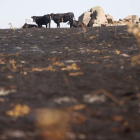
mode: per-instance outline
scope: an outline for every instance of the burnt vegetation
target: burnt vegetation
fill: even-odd
[[[135,36],[132,30],[136,27],[129,26],[129,33],[127,26],[111,26],[109,27],[100,27],[90,28],[86,27],[78,28],[45,29],[41,28],[23,29],[6,29],[0,30],[0,107],[0,140],[77,140],[81,139],[90,140],[110,140],[138,140],[140,136],[140,68],[139,49],[138,30],[135,29],[137,35]]]

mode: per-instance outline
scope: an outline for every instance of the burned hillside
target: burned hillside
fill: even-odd
[[[133,59],[139,55],[137,42],[133,35],[129,33],[126,26],[109,26],[111,27],[78,28],[44,29],[46,28],[28,29],[6,29],[0,30],[0,104],[0,140],[46,140],[50,139],[65,140],[63,139],[76,140],[84,139],[87,140],[119,140],[139,140],[140,134],[140,74],[139,59]]]

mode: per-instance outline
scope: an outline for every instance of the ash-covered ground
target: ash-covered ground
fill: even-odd
[[[121,26],[119,27],[106,27],[82,28],[40,29],[18,29],[14,30],[10,29],[0,29],[0,140],[52,140],[54,139],[79,140],[83,139],[88,140],[140,140],[140,65],[133,66],[132,58],[139,53],[136,41],[132,34],[128,34],[126,26]],[[64,121],[67,115],[58,115],[55,111],[51,114],[52,122],[54,121],[50,127],[46,126],[41,129],[36,126],[36,118],[38,110],[43,108],[44,108],[50,111],[54,110],[61,111],[68,113],[68,121]],[[67,123],[69,130],[61,132],[60,128],[63,128],[63,123]],[[61,118],[59,124],[54,116],[58,116]],[[46,120],[50,122],[48,116],[50,115],[46,112]],[[65,136],[65,138],[58,135],[59,134]],[[57,136],[59,137],[52,137],[52,135]]]

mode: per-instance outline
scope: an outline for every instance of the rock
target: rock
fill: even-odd
[[[120,26],[126,25],[126,21],[122,19],[119,19],[119,21],[114,21],[114,25],[117,26],[115,25]]]
[[[105,24],[101,24],[102,27],[108,26]]]
[[[136,23],[140,28],[140,22],[136,22]]]
[[[125,19],[119,19],[119,21],[123,21]]]
[[[71,140],[75,140],[76,139],[76,135],[73,133],[70,132],[65,135]]]
[[[91,12],[84,12],[80,17],[79,15],[78,21],[78,25],[80,26],[82,26],[80,25],[85,26],[83,25],[88,26],[89,22],[91,18]]]
[[[126,23],[126,20],[122,19],[119,19],[119,23],[120,22]]]
[[[66,103],[76,102],[78,101],[74,98],[70,98],[66,96],[67,97],[63,97],[54,99],[54,102],[59,103],[57,104]]]
[[[55,36],[56,39],[60,38],[58,37],[60,36]]]
[[[129,22],[134,23],[139,22],[139,17],[136,15],[130,15],[126,17],[123,19],[127,22]]]
[[[24,138],[25,139],[26,138],[26,134],[22,131],[18,130],[7,130],[9,131],[5,131],[5,135],[11,138],[15,138],[18,139],[16,138],[20,139]]]
[[[123,53],[125,54],[120,54],[125,57],[130,57],[130,55]]]
[[[113,16],[112,16],[108,14],[104,15],[106,16],[108,23],[109,24],[113,24],[114,22]]]
[[[98,24],[93,24],[92,28],[93,27],[99,27],[103,25],[102,23],[102,25]]]
[[[107,19],[102,8],[98,6],[91,8],[90,11],[92,13],[90,23],[89,21],[89,26],[92,27],[94,23],[95,24],[99,24],[99,25],[108,23]]]
[[[79,134],[78,137],[80,140],[85,139],[86,139],[86,135],[82,134]]]
[[[126,25],[126,22],[122,21],[118,21],[118,24],[121,25]]]
[[[87,94],[85,95],[84,96],[84,101],[88,103],[102,102],[105,102],[106,100],[106,99],[105,95],[95,95],[91,94]]]

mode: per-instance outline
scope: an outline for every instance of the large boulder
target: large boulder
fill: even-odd
[[[122,26],[126,25],[126,21],[123,19],[119,19],[119,21],[115,21],[114,19],[114,25],[117,26]]]
[[[91,14],[92,12],[90,23],[89,21],[89,26],[92,27],[95,25],[93,24],[98,24],[99,26],[104,25],[108,23],[107,19],[104,13],[104,11],[101,7],[97,6],[90,9]]]
[[[106,16],[108,23],[109,24],[113,24],[114,22],[113,16],[112,16],[108,14],[104,15]]]
[[[78,22],[78,26],[88,26],[89,22],[91,18],[91,12],[84,12],[80,17],[79,15]]]
[[[129,22],[134,23],[139,22],[139,17],[136,15],[130,15],[126,17],[123,19],[127,22]]]

